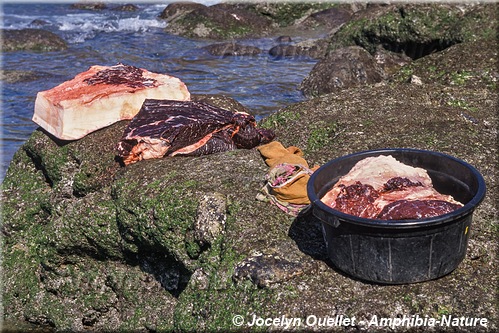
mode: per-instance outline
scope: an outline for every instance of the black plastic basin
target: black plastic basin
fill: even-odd
[[[484,198],[486,190],[484,179],[476,169],[464,161],[438,152],[410,149],[385,149],[360,152],[331,160],[313,173],[307,185],[308,195],[312,205],[314,215],[322,221],[324,236],[327,246],[329,258],[337,268],[354,277],[367,281],[390,284],[401,284],[425,281],[441,277],[453,271],[465,257],[472,220],[473,211]],[[330,190],[340,177],[346,174],[359,161],[365,158],[381,155],[391,155],[402,163],[426,169],[436,190],[443,194],[449,194],[465,205],[451,213],[431,218],[414,220],[382,220],[362,218],[340,212],[324,204],[320,199]]]

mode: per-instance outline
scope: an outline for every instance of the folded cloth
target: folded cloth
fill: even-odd
[[[278,141],[273,141],[269,143],[258,147],[257,148],[264,159],[266,164],[271,168],[279,164],[285,163],[296,164],[300,164],[308,168],[308,163],[303,157],[303,153],[301,149],[297,147],[293,146],[286,148]]]
[[[270,202],[275,205],[280,209],[290,215],[296,216],[307,207],[311,205],[301,205],[288,203],[284,201],[280,201],[274,196],[269,193],[270,189],[268,186],[264,186],[261,190],[261,192],[257,194],[256,198],[260,201]]]
[[[300,148],[293,146],[286,148],[279,142],[273,141],[274,142],[257,147],[266,163],[270,168],[266,178],[266,183],[257,196],[257,200],[269,201],[276,205],[282,210],[291,215],[296,216],[303,209],[307,207],[310,203],[307,193],[307,185],[310,175],[319,167],[310,168],[307,162],[303,157],[303,153]]]
[[[267,176],[268,184],[270,187],[270,193],[279,200],[293,204],[306,205],[310,203],[307,193],[307,183],[311,174],[314,172],[307,167],[300,164],[281,163],[271,168]]]
[[[308,206],[310,202],[306,192],[306,187],[309,176],[314,172],[310,169],[300,164],[293,164],[283,163],[272,167],[266,177],[266,183],[257,196],[258,200],[271,202],[290,215],[296,216],[304,208]]]

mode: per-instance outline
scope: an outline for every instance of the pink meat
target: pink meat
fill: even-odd
[[[72,140],[79,139],[92,132],[112,124],[120,120],[131,119],[138,113],[145,99],[153,99],[190,100],[190,94],[186,86],[180,79],[164,74],[153,73],[137,67],[121,64],[113,66],[92,66],[88,70],[77,75],[71,80],[65,82],[49,90],[39,92],[35,101],[33,121],[57,138],[64,140]]]
[[[323,202],[333,208],[342,212],[360,217],[378,219],[409,219],[422,218],[441,215],[463,206],[451,196],[442,194],[433,188],[431,179],[425,169],[408,166],[398,161],[391,156],[368,157],[358,162],[345,176],[341,177],[332,189],[322,198]]]

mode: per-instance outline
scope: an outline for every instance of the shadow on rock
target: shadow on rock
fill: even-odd
[[[291,239],[295,242],[301,252],[312,257],[314,259],[323,261],[330,265],[326,246],[323,235],[322,226],[322,222],[312,214],[312,209],[306,209],[295,219],[290,227],[288,234]]]
[[[186,288],[192,274],[183,264],[172,257],[164,253],[152,252],[153,253],[142,254],[138,259],[139,265],[142,271],[152,275],[161,285],[166,290],[177,299],[185,288]]]
[[[322,261],[332,270],[344,277],[365,283],[367,282],[352,276],[342,271],[338,268],[330,261],[323,233],[323,229],[321,220],[314,216],[311,208],[306,208],[298,216],[291,225],[288,233],[289,237],[294,241],[301,252],[313,258],[313,259]],[[376,284],[378,283],[373,283],[369,282],[369,284]]]

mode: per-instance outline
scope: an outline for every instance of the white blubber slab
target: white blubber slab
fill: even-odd
[[[74,140],[79,139],[92,132],[121,120],[132,119],[139,111],[145,99],[160,99],[185,101],[190,100],[190,94],[185,84],[178,78],[164,74],[158,74],[132,66],[120,64],[114,66],[93,66],[85,72],[76,75],[74,79],[65,82],[49,90],[38,92],[35,103],[34,114],[32,120],[48,132],[58,138],[64,140]]]

